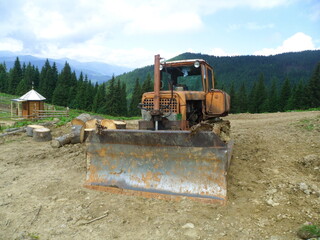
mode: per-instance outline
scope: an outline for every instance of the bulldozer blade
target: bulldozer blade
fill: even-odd
[[[139,196],[169,199],[179,199],[183,197],[187,197],[196,200],[205,202],[225,204],[227,195],[227,184],[226,179],[227,171],[230,163],[233,141],[226,144],[216,135],[211,131],[207,131],[195,133],[188,131],[159,131],[137,130],[103,130],[99,133],[91,132],[87,140],[87,161],[88,165],[87,176],[85,186],[92,189]]]

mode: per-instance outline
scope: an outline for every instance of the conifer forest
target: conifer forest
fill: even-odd
[[[215,57],[206,55],[186,53],[178,56],[174,60],[182,59],[201,58],[210,63],[215,69],[216,88],[224,90],[229,93],[231,100],[231,113],[238,113],[248,112],[252,113],[273,112],[293,110],[302,110],[320,107],[320,51],[306,51],[295,54],[289,53],[276,56],[262,57],[253,56],[231,57]],[[39,69],[31,64],[20,63],[18,56],[12,69],[7,69],[5,62],[0,64],[0,92],[21,96],[33,88],[46,98],[46,103],[77,109],[115,116],[140,116],[138,105],[144,92],[153,91],[153,67],[149,66],[137,69],[121,75],[99,85],[91,81],[83,72],[78,77],[67,62],[59,73],[55,63],[51,65],[47,59],[43,67]],[[283,68],[288,72],[282,71]]]

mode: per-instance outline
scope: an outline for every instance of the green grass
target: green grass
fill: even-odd
[[[298,126],[305,130],[310,131],[319,131],[320,133],[320,115],[316,116],[315,118],[307,119],[300,120],[298,123]]]
[[[314,111],[320,111],[320,107],[318,108],[312,108],[301,110],[288,110],[285,112],[299,112]]]
[[[313,224],[309,223],[309,224],[301,226],[298,231],[297,233],[299,237],[303,239],[316,238],[320,237],[320,226]]]
[[[98,115],[106,119],[119,120],[136,120],[142,118],[140,117],[130,117],[116,116],[112,116],[104,114],[100,114],[91,112],[89,112],[82,110],[73,109],[69,109],[69,117],[59,117],[59,121],[56,125],[60,126],[64,125],[79,115],[83,113],[87,113],[91,115],[92,116],[96,116]],[[13,126],[9,127],[0,126],[0,131],[2,131],[7,128],[13,128],[22,127],[27,125],[40,123],[48,121],[51,121],[55,118],[51,117],[46,119],[38,120],[25,120],[27,119],[16,121],[16,122]],[[7,105],[10,107],[11,102],[11,98],[12,99],[18,98],[18,96],[10,95],[11,94],[0,93],[0,104]],[[0,120],[12,120],[11,117],[11,112],[0,111]],[[56,110],[64,110],[67,108],[60,106],[54,106]],[[51,108],[53,105],[45,103],[45,108],[46,110],[47,106]]]

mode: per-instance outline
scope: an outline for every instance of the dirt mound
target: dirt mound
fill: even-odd
[[[231,138],[235,140],[234,152],[228,176],[228,205],[223,207],[196,202],[187,199],[177,202],[118,195],[90,190],[82,187],[85,180],[86,160],[84,144],[66,145],[58,149],[53,149],[48,142],[35,142],[24,134],[3,137],[0,142],[0,239],[74,239],[247,239],[268,239],[272,240],[297,239],[297,230],[304,222],[320,223],[320,184],[319,173],[320,140],[319,127],[314,119],[319,119],[320,112],[310,112],[262,114],[243,114],[231,115],[227,118],[231,123]],[[51,127],[53,138],[70,131],[70,126],[64,127]]]

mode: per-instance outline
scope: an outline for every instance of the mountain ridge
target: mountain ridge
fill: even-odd
[[[267,87],[271,86],[271,82],[275,80],[278,87],[284,82],[287,77],[290,81],[295,84],[301,81],[305,82],[309,80],[318,62],[320,62],[320,50],[310,50],[306,51],[285,53],[267,56],[244,55],[238,56],[215,56],[206,54],[185,52],[169,60],[196,59],[204,59],[214,68],[215,76],[217,83],[217,88],[229,90],[233,82],[235,89],[240,88],[241,84],[245,82],[247,89],[251,89],[254,83],[259,80],[260,75],[263,74],[265,83]],[[141,85],[149,73],[153,79],[153,64],[142,68],[135,69],[129,72],[117,76],[117,78],[126,83],[129,96],[131,95],[135,80],[138,78]]]
[[[107,63],[91,61],[89,62],[82,62],[75,60],[67,58],[55,59],[51,58],[44,58],[36,57],[32,55],[18,55],[12,52],[6,51],[0,51],[0,62],[6,64],[7,70],[11,69],[14,65],[14,62],[18,56],[21,66],[24,62],[27,65],[29,62],[36,67],[41,71],[41,69],[44,65],[45,61],[48,59],[51,65],[55,62],[59,73],[63,68],[67,61],[73,71],[75,71],[77,76],[79,76],[81,72],[86,75],[87,75],[89,79],[93,82],[98,82],[99,84],[107,81],[111,79],[113,75],[117,76],[118,75],[131,71],[132,69],[126,67],[108,64]]]

